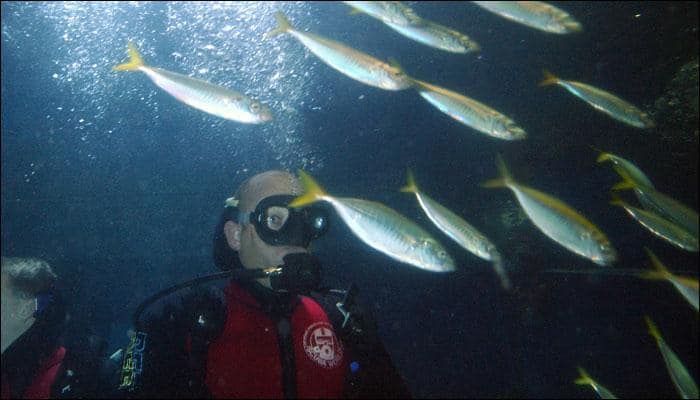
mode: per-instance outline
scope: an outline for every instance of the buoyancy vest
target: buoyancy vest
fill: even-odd
[[[280,331],[286,329],[280,319],[266,313],[254,296],[233,281],[224,291],[227,307],[227,318],[221,335],[209,345],[206,363],[205,384],[214,398],[285,398],[285,380],[290,376],[283,371],[283,365],[292,362],[294,387],[293,396],[301,398],[337,398],[343,395],[344,381],[348,370],[347,359],[343,353],[343,347],[326,313],[318,303],[309,297],[300,296],[286,319],[290,346],[284,346]]]
[[[53,396],[51,391],[55,381],[62,366],[66,353],[66,349],[60,345],[50,356],[45,359],[37,373],[25,390],[21,398],[38,399],[47,399]],[[8,382],[3,375],[2,386],[2,399],[7,399],[11,398],[11,388],[12,382]]]

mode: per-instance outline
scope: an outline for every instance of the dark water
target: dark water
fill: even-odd
[[[578,364],[620,397],[677,397],[656,345],[647,333],[642,316],[649,314],[696,379],[698,374],[698,315],[670,285],[617,276],[541,273],[549,269],[591,269],[597,267],[546,238],[528,221],[503,224],[504,213],[519,216],[510,192],[481,189],[478,183],[496,176],[495,155],[501,153],[521,182],[557,196],[584,214],[606,232],[621,255],[616,268],[649,268],[642,247],[649,246],[670,268],[697,276],[698,254],[683,252],[652,236],[624,213],[608,204],[608,188],[618,180],[609,166],[597,165],[590,144],[633,160],[663,192],[698,209],[697,71],[698,39],[697,2],[585,2],[560,4],[584,25],[584,33],[566,36],[550,35],[512,23],[468,3],[410,3],[419,15],[467,33],[484,48],[479,56],[444,53],[404,38],[368,16],[350,16],[342,3],[233,4],[222,6],[180,3],[70,4],[2,2],[2,255],[44,257],[55,267],[73,304],[72,316],[76,332],[86,324],[109,339],[112,348],[125,344],[130,317],[139,302],[158,289],[215,270],[210,260],[210,237],[225,200],[246,177],[265,170],[306,168],[330,193],[382,201],[434,232],[460,264],[458,272],[438,276],[393,261],[360,243],[338,219],[314,247],[326,264],[328,282],[340,285],[355,281],[378,316],[382,337],[416,397],[591,397],[590,389],[573,384]],[[273,11],[282,9],[297,26],[343,42],[383,59],[395,57],[410,75],[470,96],[509,115],[530,133],[525,142],[495,140],[449,119],[412,91],[387,92],[357,83],[323,64],[288,35],[262,42],[262,34],[274,26]],[[148,63],[243,91],[270,104],[277,118],[272,124],[253,126],[222,120],[185,106],[157,88],[142,73],[111,73],[111,66],[124,61],[127,41],[136,41]],[[544,67],[566,78],[595,84],[653,113],[680,69],[695,60],[695,82],[675,81],[696,97],[664,108],[689,107],[690,113],[674,116],[656,115],[657,129],[639,131],[600,114],[559,88],[537,88]],[[422,189],[476,226],[503,251],[515,287],[504,294],[487,263],[460,249],[432,227],[410,196],[398,192],[411,166]]]

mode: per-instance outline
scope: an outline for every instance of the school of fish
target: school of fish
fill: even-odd
[[[277,27],[263,36],[265,41],[286,33],[325,64],[342,74],[363,84],[389,91],[414,90],[431,105],[456,121],[489,137],[509,141],[521,141],[527,138],[526,130],[501,112],[465,95],[410,76],[395,60],[384,61],[338,41],[295,27],[282,12],[275,12]],[[331,196],[322,189],[307,172],[298,171],[306,192],[290,203],[289,207],[301,207],[320,201],[329,203],[356,237],[370,247],[397,261],[431,272],[451,272],[457,269],[454,260],[445,248],[428,231],[393,209],[381,203],[360,198]],[[698,215],[696,211],[658,190],[649,177],[634,163],[618,155],[597,149],[599,163],[609,162],[622,181],[611,188],[612,204],[623,209],[644,228],[660,239],[682,250],[698,253]],[[501,177],[482,183],[484,188],[506,188],[512,191],[524,213],[538,230],[560,246],[600,266],[611,266],[618,261],[618,253],[604,232],[580,213],[556,197],[517,182],[498,154],[495,161]],[[159,88],[190,107],[232,121],[251,124],[271,123],[274,119],[272,110],[262,102],[231,89],[185,75],[146,65],[134,44],[128,43],[129,62],[112,67],[114,71],[141,71]],[[419,16],[411,7],[396,1],[344,1],[353,14],[367,14],[406,38],[441,51],[459,54],[471,54],[481,51],[481,46],[467,34]],[[436,228],[464,249],[482,259],[490,262],[504,290],[512,287],[502,255],[490,240],[461,216],[436,201],[418,188],[413,174],[409,171],[406,185],[400,191],[415,195],[418,205]],[[562,35],[583,33],[583,25],[566,11],[546,3],[535,1],[473,1],[474,5],[506,19],[543,32]],[[617,121],[638,129],[653,129],[657,126],[647,113],[612,93],[587,83],[563,79],[546,70],[540,86],[560,86],[598,111]],[[645,317],[649,332],[656,341],[677,390],[683,398],[698,398],[698,387],[678,356],[665,342],[656,326],[649,317]],[[669,282],[698,312],[698,278],[675,275],[645,246],[654,269],[635,274],[644,280]],[[576,384],[590,386],[600,398],[618,398],[594,379],[579,365]],[[632,189],[643,208],[635,207],[617,193]]]

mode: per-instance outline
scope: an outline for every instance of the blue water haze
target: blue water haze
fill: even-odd
[[[582,34],[552,35],[510,22],[466,2],[408,2],[419,15],[467,34],[482,46],[480,54],[451,54],[411,41],[366,15],[349,15],[350,8],[339,2],[93,2],[2,2],[2,256],[42,256],[54,266],[71,303],[72,326],[77,334],[86,325],[108,339],[111,348],[125,345],[133,311],[151,293],[195,276],[216,272],[211,260],[211,236],[225,201],[248,176],[270,169],[308,170],[330,194],[381,201],[425,227],[448,248],[460,268],[452,274],[431,274],[394,261],[358,241],[338,217],[333,219],[329,232],[313,245],[324,263],[327,283],[340,286],[358,282],[362,300],[375,312],[383,340],[416,397],[592,397],[591,389],[574,385],[577,364],[620,397],[664,398],[677,395],[655,344],[646,331],[643,316],[649,314],[696,379],[698,375],[698,315],[670,285],[621,276],[543,273],[551,269],[594,269],[599,267],[554,243],[525,218],[509,190],[480,188],[480,182],[497,177],[495,154],[501,154],[518,181],[558,197],[590,219],[606,233],[621,256],[616,268],[650,268],[642,246],[649,246],[671,269],[697,276],[698,254],[683,252],[651,235],[619,208],[609,205],[608,189],[619,180],[609,164],[597,165],[593,145],[633,160],[661,190],[697,210],[698,167],[696,130],[678,142],[662,134],[674,128],[666,121],[653,130],[636,130],[608,117],[558,87],[537,87],[545,67],[560,76],[606,89],[645,110],[652,110],[680,68],[698,58],[698,11],[696,2],[556,2],[584,25]],[[473,98],[507,114],[529,133],[526,141],[510,142],[493,139],[450,119],[411,90],[391,92],[360,84],[325,65],[288,34],[263,41],[263,34],[274,27],[276,10],[283,10],[297,28],[329,37],[384,60],[395,58],[409,75]],[[148,64],[236,89],[269,105],[277,118],[268,125],[247,125],[220,119],[184,105],[155,86],[143,73],[111,71],[112,66],[125,61],[127,42],[134,41]],[[399,192],[411,167],[421,189],[480,229],[503,253],[514,288],[504,293],[488,263],[464,251],[433,227],[412,196]]]

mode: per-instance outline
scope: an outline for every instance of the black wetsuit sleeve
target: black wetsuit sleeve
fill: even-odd
[[[342,334],[351,365],[345,389],[345,397],[350,398],[410,398],[411,394],[403,378],[396,368],[387,350],[377,335],[376,326],[371,316],[365,314],[360,317],[364,320],[356,324],[362,326],[360,333],[351,329],[344,329]]]
[[[403,378],[393,363],[389,354],[379,337],[375,318],[368,309],[353,301],[345,305],[351,316],[347,321],[337,308],[336,301],[329,296],[316,296],[315,299],[326,311],[343,344],[349,365],[343,398],[410,398],[411,394]]]
[[[121,388],[120,392],[126,397],[133,398],[184,398],[191,397],[188,385],[190,371],[188,367],[188,356],[186,352],[186,339],[187,331],[185,323],[184,309],[181,304],[169,304],[156,314],[148,317],[141,328],[145,334],[141,373],[135,380],[133,387]]]
[[[155,314],[144,323],[145,343],[143,354],[142,372],[133,390],[127,391],[126,396],[137,398],[196,398],[211,397],[205,383],[207,346],[220,334],[226,316],[226,312],[218,292],[213,292],[203,289],[194,291],[180,300],[167,304],[161,312]]]
[[[107,342],[101,337],[93,333],[85,333],[84,335],[67,337],[63,339],[63,346],[67,349],[62,365],[52,387],[52,398],[116,398],[121,397],[117,391],[119,374],[121,365],[108,357],[106,353]],[[70,332],[77,332],[73,328]]]

